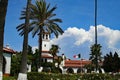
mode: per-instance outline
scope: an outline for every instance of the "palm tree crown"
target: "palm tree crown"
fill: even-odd
[[[41,30],[41,32],[46,32],[53,33],[57,36],[55,37],[58,37],[58,35],[63,33],[63,31],[59,26],[57,23],[58,22],[62,22],[62,20],[58,18],[52,18],[57,15],[52,12],[58,7],[54,6],[54,7],[50,9],[50,4],[47,5],[45,1],[46,0],[39,0],[41,1],[36,1],[36,5],[31,5],[31,18],[32,22],[31,23],[33,30],[33,38],[37,32],[39,35]]]

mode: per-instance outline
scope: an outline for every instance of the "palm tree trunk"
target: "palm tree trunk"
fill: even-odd
[[[0,0],[0,80],[2,80],[2,73],[3,59],[3,49],[4,35],[4,30],[5,22],[6,14],[7,10],[8,0]]]
[[[20,72],[22,73],[26,73],[27,71],[27,60],[28,46],[28,34],[29,20],[29,14],[30,16],[29,10],[29,6],[31,2],[31,0],[27,0],[27,4],[26,17],[25,24],[24,33],[25,31],[24,35],[23,46],[22,59],[21,67]]]
[[[39,47],[38,53],[39,51],[39,63],[38,68],[42,67],[41,66],[41,60],[42,48],[42,37],[43,33],[42,35],[43,30],[41,26],[40,28],[39,39],[39,45],[38,49]]]
[[[24,36],[23,45],[22,58],[21,64],[20,71],[19,75],[18,80],[22,80],[20,79],[24,80],[22,79],[27,80],[27,75],[26,77],[27,73],[26,75],[27,71],[27,60],[28,46],[28,33],[29,21],[30,11],[29,10],[31,2],[31,0],[27,0],[27,4],[26,13],[25,25],[24,32]],[[21,76],[21,74],[24,75],[25,73],[25,76]]]
[[[97,44],[97,0],[95,0],[95,44]]]
[[[97,0],[95,0],[95,46],[97,50]],[[97,56],[98,53],[96,51],[96,57],[95,55],[96,59],[96,73],[98,69],[98,54]]]

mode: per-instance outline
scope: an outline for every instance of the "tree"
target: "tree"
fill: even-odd
[[[107,53],[105,57],[104,55],[103,67],[106,72],[112,72],[113,70],[113,66],[111,66],[113,62],[113,55],[111,51],[108,55]]]
[[[99,51],[101,51],[101,45],[99,44],[95,44],[91,46],[91,51],[90,58],[89,58],[92,62],[93,65],[94,63],[96,70],[97,71],[100,66],[99,67],[99,63],[101,60],[101,54],[103,54]]]
[[[120,62],[119,64],[120,60],[120,59],[117,53],[115,51],[114,56],[111,51],[108,55],[107,53],[105,57],[104,55],[103,67],[106,72],[118,72],[120,68]]]
[[[33,55],[32,66],[32,70],[33,72],[37,72],[38,65],[39,59],[38,61],[39,57],[38,49],[36,49],[34,54]]]
[[[99,65],[98,64],[99,58],[101,55],[101,51],[100,53],[101,47],[99,43],[98,45],[97,38],[97,0],[94,0],[95,4],[95,12],[94,10],[95,14],[94,16],[95,28],[95,43],[91,48],[91,52],[90,56],[91,54],[90,60],[92,60],[92,63],[95,64],[96,70],[97,72]]]
[[[23,53],[19,52],[16,52],[15,55],[12,55],[11,60],[11,76],[17,76],[20,70],[21,56],[22,58],[21,54]]]
[[[0,77],[1,75],[0,80],[2,80],[2,73],[3,59],[3,47],[4,37],[4,33],[5,21],[7,10],[8,0],[0,0]]]
[[[28,47],[28,52],[27,59],[28,57],[27,64],[30,64],[31,66],[33,58],[33,53],[32,48],[29,44]]]
[[[57,23],[63,22],[62,21],[62,20],[58,18],[55,18],[53,17],[57,15],[53,13],[57,7],[55,6],[50,9],[50,4],[46,5],[48,4],[44,1],[46,0],[39,0],[39,1],[37,0],[35,5],[32,5],[31,8],[31,21],[32,19],[31,23],[31,27],[34,29],[32,31],[33,37],[37,34],[38,34],[39,44],[38,49],[39,49],[38,53],[39,51],[39,68],[41,65],[41,60],[42,46],[42,34],[43,36],[44,32],[47,32],[51,34],[52,33],[54,33],[57,38],[59,35],[60,34],[64,33],[63,32],[63,31]]]
[[[57,56],[57,54],[59,51],[59,46],[57,45],[52,45],[51,50],[50,48],[50,52],[53,56],[53,63],[54,61],[55,56]]]
[[[24,36],[23,41],[23,46],[22,55],[22,59],[21,63],[20,72],[18,78],[18,80],[20,79],[21,80],[22,78],[26,80],[27,80],[27,76],[21,76],[23,75],[27,75],[27,60],[28,46],[28,37],[29,27],[28,29],[29,25],[29,20],[30,12],[30,8],[31,0],[27,0],[27,6],[25,15],[26,15],[25,19],[25,23],[23,27]]]
[[[120,68],[120,59],[118,54],[117,53],[116,51],[114,54],[114,59],[113,57],[114,61],[113,64],[114,62],[114,72],[118,72]]]

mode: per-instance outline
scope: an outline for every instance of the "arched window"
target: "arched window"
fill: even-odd
[[[67,73],[74,73],[74,72],[72,68],[68,68],[67,71]]]
[[[48,35],[46,33],[46,39],[48,39]]]
[[[79,68],[77,71],[77,73],[82,73],[83,71],[83,69]]]

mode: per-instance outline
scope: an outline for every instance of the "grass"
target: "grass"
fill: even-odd
[[[18,80],[14,77],[8,76],[4,76],[3,79],[4,80]]]

